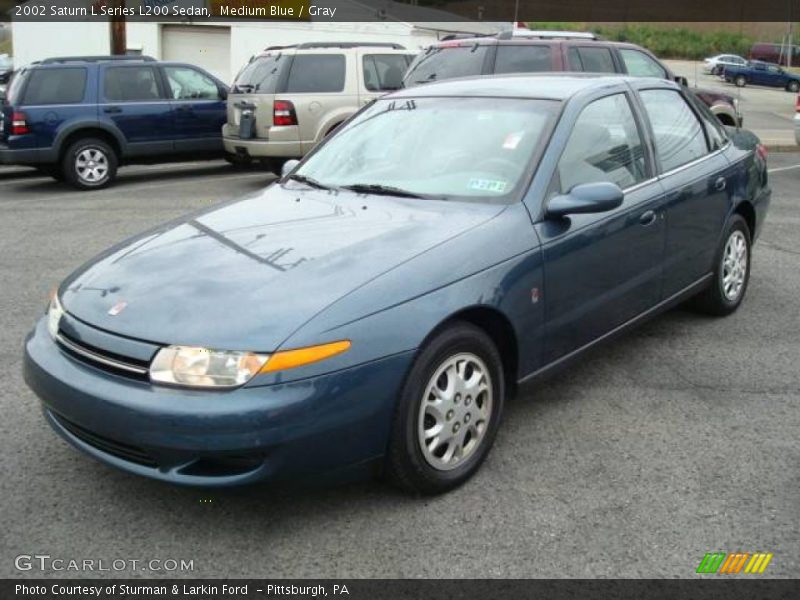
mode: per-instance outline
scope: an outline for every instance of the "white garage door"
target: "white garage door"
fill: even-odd
[[[162,29],[162,59],[169,61],[179,61],[197,65],[202,67],[221,79],[226,83],[230,83],[230,28],[214,26],[182,26],[164,25]]]

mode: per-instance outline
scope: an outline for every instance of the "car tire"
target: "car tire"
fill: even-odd
[[[446,492],[462,484],[476,472],[488,454],[493,443],[503,412],[505,385],[501,357],[490,337],[482,330],[467,322],[456,322],[439,332],[422,347],[406,379],[397,404],[387,454],[387,473],[391,481],[406,491],[426,495]],[[440,436],[430,433],[437,427],[449,437],[435,445]]]
[[[701,312],[715,316],[725,316],[735,311],[743,301],[749,281],[751,260],[751,233],[746,222],[740,215],[736,214],[731,218],[715,258],[715,267],[711,284],[693,299],[693,306]]]
[[[734,82],[737,87],[745,87],[747,83],[747,80],[745,76],[739,75],[734,78]]]
[[[800,89],[800,82],[796,81],[790,81],[787,85],[786,90],[792,93],[797,93]]]
[[[73,143],[65,152],[62,162],[62,170],[65,180],[79,190],[91,190],[104,188],[112,182],[116,177],[118,162],[116,151],[106,142],[97,138],[84,138]]]
[[[282,158],[267,158],[265,159],[261,159],[260,163],[264,170],[269,171],[280,177],[283,166],[287,160]]]
[[[230,164],[233,167],[237,169],[243,169],[252,166],[252,159],[249,157],[226,152],[224,155],[224,160]]]

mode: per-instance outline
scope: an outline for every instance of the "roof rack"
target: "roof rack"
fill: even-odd
[[[72,56],[48,58],[37,62],[37,64],[51,64],[71,62],[94,62],[117,61],[136,61],[153,62],[157,61],[153,57],[141,55],[107,55],[99,56]]]
[[[305,49],[328,48],[340,48],[344,49],[362,47],[374,47],[389,48],[399,50],[405,50],[406,48],[400,44],[392,43],[366,42],[308,42],[304,43],[281,46],[269,46],[263,50],[268,51],[288,49]]]
[[[516,29],[501,32],[497,37],[502,40],[517,39],[569,39],[600,40],[599,36],[591,32],[562,31],[552,30],[534,30]]]

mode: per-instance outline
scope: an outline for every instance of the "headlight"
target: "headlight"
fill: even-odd
[[[150,378],[152,382],[193,387],[234,387],[242,385],[251,379],[257,374],[285,370],[318,362],[345,352],[350,348],[351,344],[347,339],[315,346],[277,352],[270,355],[250,352],[220,351],[198,347],[172,346],[161,348],[150,365]]]
[[[199,347],[177,346],[170,346],[160,350],[153,359],[150,369],[150,379],[154,382],[199,387],[234,387],[246,383],[258,372],[268,359],[268,355],[245,352],[234,352],[211,350]]]
[[[61,319],[64,313],[63,309],[58,298],[57,289],[51,293],[49,306],[47,312],[47,323],[48,331],[53,338],[55,338],[58,332]]]

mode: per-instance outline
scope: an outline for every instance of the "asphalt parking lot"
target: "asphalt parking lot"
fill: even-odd
[[[542,385],[526,388],[509,404],[497,442],[482,470],[463,487],[440,498],[410,498],[380,483],[359,483],[330,488],[274,488],[266,486],[211,493],[165,485],[112,470],[76,452],[49,429],[21,375],[22,339],[44,309],[48,291],[79,264],[124,237],[188,211],[257,190],[272,178],[261,171],[234,171],[221,162],[123,169],[117,185],[101,192],[81,193],[34,174],[0,171],[0,354],[5,366],[0,377],[0,494],[4,527],[0,539],[0,577],[85,576],[90,573],[16,570],[14,556],[39,553],[65,559],[193,559],[194,571],[167,575],[220,577],[692,577],[706,551],[774,552],[766,576],[800,577],[800,301],[800,154],[771,155],[773,202],[761,239],[755,248],[751,284],[742,309],[728,319],[714,320],[678,308],[584,358],[581,363]],[[157,571],[125,570],[100,575],[157,576]]]

